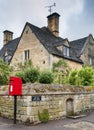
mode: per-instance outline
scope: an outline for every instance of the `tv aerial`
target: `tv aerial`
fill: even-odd
[[[52,7],[55,7],[56,5],[56,3],[52,4],[54,5],[46,6],[47,9],[48,7],[48,11],[50,12],[51,15],[52,11]]]

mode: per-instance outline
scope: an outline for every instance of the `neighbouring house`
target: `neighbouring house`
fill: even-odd
[[[34,66],[39,66],[41,70],[47,68],[51,69],[54,63],[61,59],[65,60],[68,64],[71,69],[80,69],[85,64],[92,65],[94,66],[94,42],[93,36],[91,34],[88,36],[84,38],[73,41],[70,42],[68,39],[64,39],[60,37],[59,36],[59,19],[60,15],[57,13],[53,13],[47,17],[48,26],[40,28],[27,22],[24,27],[20,37],[13,39],[13,32],[9,31],[8,30],[4,31],[4,37],[3,42],[4,44],[1,50],[0,51],[0,57],[11,66],[13,66],[15,69],[16,70],[18,69],[17,65],[19,64],[17,63],[23,63],[26,61],[31,59]]]
[[[72,49],[73,47],[75,52],[76,50],[76,57],[77,57],[83,61],[83,64],[90,65],[90,66],[94,66],[94,40],[92,35],[90,34],[89,36],[76,40],[75,40],[71,42],[70,42]]]

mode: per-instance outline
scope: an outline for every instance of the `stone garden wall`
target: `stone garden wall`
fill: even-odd
[[[57,118],[62,118],[69,115],[77,114],[80,112],[90,109],[94,109],[94,92],[92,91],[88,91],[88,88],[87,90],[83,87],[71,86],[65,85],[67,86],[59,85],[50,85],[32,84],[25,84],[27,85],[23,85],[23,87],[22,96],[18,96],[17,99],[17,120],[24,123],[27,122],[34,123],[38,123],[39,121],[39,117],[38,112],[42,113],[44,109],[47,109],[48,111],[50,120],[59,119]],[[4,117],[13,119],[14,105],[14,97],[10,96],[8,96],[8,86],[1,86],[0,89],[0,115]]]

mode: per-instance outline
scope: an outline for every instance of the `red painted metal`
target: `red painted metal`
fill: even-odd
[[[9,95],[12,96],[17,96],[15,95],[19,96],[22,95],[22,82],[21,78],[17,77],[12,77],[11,75],[10,79],[9,88]]]

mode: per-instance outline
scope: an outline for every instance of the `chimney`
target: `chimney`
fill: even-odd
[[[54,13],[52,14],[47,17],[48,19],[48,28],[57,38],[59,35],[59,16],[61,16],[57,13]]]
[[[3,44],[5,45],[10,41],[13,39],[13,32],[6,30],[2,33],[4,33]]]

